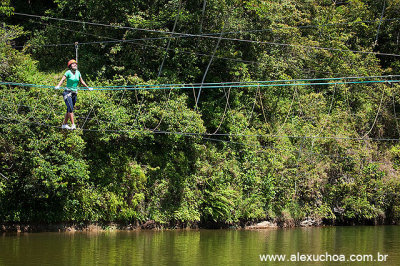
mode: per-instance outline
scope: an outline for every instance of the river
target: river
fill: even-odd
[[[400,265],[400,226],[357,226],[355,227],[326,227],[283,229],[249,230],[191,230],[139,231],[71,232],[53,233],[9,233],[0,235],[0,265],[179,265],[334,265]],[[286,262],[261,262],[262,255],[285,255]],[[358,262],[353,262],[349,260],[365,260]],[[345,262],[340,263],[344,258]],[[372,259],[372,262],[365,262]]]

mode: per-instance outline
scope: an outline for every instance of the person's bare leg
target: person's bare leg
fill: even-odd
[[[63,125],[64,123],[64,125],[68,123],[69,114],[68,111],[65,115],[64,121]]]
[[[76,124],[74,122],[74,114],[72,113],[70,113],[70,119],[72,124]]]

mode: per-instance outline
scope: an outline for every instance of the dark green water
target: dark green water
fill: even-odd
[[[400,226],[385,226],[371,227],[338,227],[314,228],[277,229],[254,231],[233,230],[157,231],[118,232],[85,233],[48,233],[6,234],[0,235],[0,265],[400,265]],[[386,262],[274,262],[260,262],[260,254],[279,254],[286,255],[288,260],[293,253],[296,257],[298,252],[304,255],[325,255],[326,260],[330,260],[328,255],[343,255],[348,259],[351,254],[372,255],[377,259],[378,252],[383,255],[387,255]]]

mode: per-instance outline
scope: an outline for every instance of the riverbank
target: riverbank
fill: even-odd
[[[68,223],[46,224],[30,224],[10,223],[5,224],[0,224],[0,231],[4,233],[13,232],[22,233],[45,232],[71,232],[82,231],[97,232],[115,230],[136,230],[141,228],[136,226],[130,225],[123,225],[115,223],[94,223],[82,224]]]
[[[152,220],[142,223],[127,224],[111,222],[85,223],[74,223],[70,222],[49,224],[39,223],[6,223],[0,224],[0,232],[4,233],[13,232],[21,233],[30,232],[73,232],[86,231],[91,232],[112,231],[116,230],[121,231],[144,230],[162,230],[185,229],[232,229],[255,230],[277,228],[313,227],[324,226],[338,226],[377,225],[398,225],[398,222],[381,220],[369,220],[361,223],[353,221],[339,222],[326,221],[308,218],[300,221],[288,220],[283,221],[279,220],[253,222],[249,222],[231,225],[227,224],[216,224],[212,223],[204,224],[197,223],[187,224],[181,224],[179,223],[166,225],[158,223]]]

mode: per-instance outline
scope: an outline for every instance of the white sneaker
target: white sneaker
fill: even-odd
[[[76,129],[76,128],[75,124],[71,124],[73,125],[69,128],[72,130]]]
[[[71,126],[70,128],[68,124],[63,124],[61,128],[64,129],[71,129]]]

